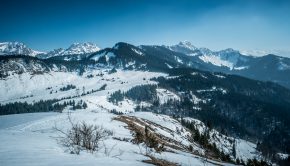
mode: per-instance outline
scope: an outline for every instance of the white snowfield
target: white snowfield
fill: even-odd
[[[0,101],[3,105],[3,103],[17,102],[15,101],[23,102],[25,101],[29,103],[35,102],[41,100],[56,99],[60,99],[64,97],[70,97],[82,94],[84,92],[98,89],[102,86],[106,84],[107,85],[106,90],[96,92],[91,95],[88,95],[84,98],[93,98],[95,99],[101,96],[107,96],[108,94],[118,90],[125,91],[135,86],[145,84],[156,84],[156,82],[150,81],[151,78],[161,76],[166,76],[166,74],[160,73],[149,72],[139,71],[124,71],[118,70],[116,73],[108,74],[109,69],[107,70],[92,70],[80,76],[76,73],[64,72],[53,72],[45,73],[41,75],[33,75],[26,73],[19,75],[12,75],[4,80],[0,80]],[[73,89],[66,91],[60,91],[60,88],[70,84],[75,85],[77,89]],[[88,78],[87,75],[93,75],[93,78]]]
[[[75,111],[70,114],[71,118],[74,123],[85,121],[86,123],[99,125],[109,130],[113,131],[113,136],[108,137],[100,143],[99,150],[93,154],[86,151],[81,151],[80,155],[70,154],[65,147],[60,144],[58,140],[62,134],[53,128],[57,127],[65,132],[70,126],[67,113],[36,113],[1,116],[1,124],[5,124],[5,127],[1,127],[0,132],[0,161],[1,165],[10,166],[17,166],[21,165],[25,166],[38,165],[111,165],[150,165],[141,161],[150,159],[145,156],[146,147],[142,144],[139,145],[124,141],[119,141],[113,137],[124,139],[132,139],[132,133],[126,128],[126,124],[113,119],[116,115],[100,109],[91,111],[85,110]],[[173,152],[163,152],[159,153],[151,152],[153,156],[183,165],[204,165],[205,162],[208,165],[215,165],[211,163],[218,163],[224,165],[231,165],[209,160],[207,161],[203,158],[195,155],[177,150]],[[141,112],[128,115],[143,118],[175,131],[182,128],[182,126],[175,120],[167,116],[150,113]],[[190,143],[183,138],[189,133],[185,130],[179,134],[175,132],[172,134],[167,131],[156,126],[156,130],[161,134],[169,137],[173,137],[180,141],[184,141],[184,145]],[[29,119],[25,122],[18,120],[24,118]]]
[[[61,165],[112,165],[130,165],[134,166],[143,165],[150,165],[142,161],[151,159],[144,154],[148,154],[148,148],[143,144],[134,144],[130,141],[133,137],[132,133],[127,126],[127,124],[114,119],[119,116],[108,112],[114,109],[119,112],[126,113],[122,116],[134,117],[147,124],[157,133],[166,138],[176,140],[181,147],[187,147],[192,146],[194,151],[200,155],[193,154],[183,148],[183,150],[174,149],[167,147],[170,151],[165,151],[160,153],[150,150],[150,155],[154,157],[186,166],[218,165],[231,165],[231,164],[215,161],[201,157],[204,151],[199,145],[191,141],[190,137],[191,133],[176,120],[168,116],[145,112],[133,112],[137,104],[133,101],[126,99],[116,105],[107,101],[108,96],[113,92],[120,90],[124,92],[135,86],[145,84],[157,84],[150,78],[162,76],[168,77],[166,74],[140,71],[130,71],[118,70],[114,73],[108,74],[108,70],[100,69],[86,72],[81,76],[76,73],[64,72],[51,72],[40,75],[33,75],[26,73],[19,75],[12,75],[0,81],[0,103],[23,102],[33,103],[41,100],[58,99],[66,97],[74,97],[73,100],[83,100],[88,104],[88,109],[69,112],[73,123],[83,122],[101,126],[113,132],[113,135],[101,141],[98,151],[92,154],[84,150],[81,151],[80,155],[72,154],[59,141],[62,134],[54,128],[56,128],[66,131],[71,127],[68,118],[69,107],[61,113],[36,113],[9,115],[0,116],[0,166],[17,166],[21,165],[26,166],[52,165],[56,166]],[[241,140],[237,140],[237,155],[244,159],[256,157],[254,144]],[[161,103],[171,100],[180,100],[179,96],[173,92],[158,87],[157,92]],[[225,136],[213,137],[213,140],[226,152],[232,148]],[[76,89],[71,89],[67,91],[60,91],[60,88],[70,84],[75,85]],[[105,90],[101,90],[81,96],[82,93],[100,89],[104,85],[106,85]],[[140,105],[149,105],[149,103],[141,102]],[[212,134],[220,135],[215,129]],[[198,122],[202,127],[202,122]]]

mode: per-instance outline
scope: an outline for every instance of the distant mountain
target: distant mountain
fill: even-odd
[[[192,45],[189,41],[185,41],[183,42],[179,42],[178,44],[170,46],[167,46],[168,49],[169,47],[169,49],[174,51],[183,53],[189,55],[193,56],[200,55],[200,50],[196,47]]]
[[[62,48],[56,49],[47,53],[42,53],[33,50],[21,43],[1,43],[0,51],[2,55],[24,55],[35,56],[41,59],[49,59],[71,61],[77,61],[81,60],[86,61],[92,61],[98,64],[119,67],[126,69],[138,69],[156,71],[166,71],[167,69],[184,67],[195,68],[201,70],[213,72],[223,72],[223,73],[239,75],[253,79],[264,81],[269,81],[277,83],[290,89],[290,60],[289,58],[277,56],[272,54],[259,57],[244,55],[239,51],[230,48],[218,51],[213,51],[207,48],[198,48],[193,46],[190,42],[186,41],[170,46],[146,45],[136,46],[126,43],[120,42],[111,48],[100,49],[99,47],[92,43],[76,43],[65,49]]]
[[[260,50],[256,49],[254,50],[240,50],[240,53],[244,55],[257,56],[264,56],[270,54],[272,54],[285,57],[290,57],[290,51],[284,50]]]
[[[199,68],[198,69],[217,72],[222,72],[226,73],[239,75],[254,79],[265,81],[269,81],[278,83],[286,87],[290,88],[290,59],[285,57],[281,57],[276,55],[271,54],[258,57],[254,56],[244,55],[238,51],[231,48],[219,51],[213,51],[209,49],[205,48],[198,48],[194,46],[188,42],[180,42],[179,44],[171,46],[164,46],[164,47],[177,52],[182,53],[188,56],[191,60],[193,62],[201,64],[207,67]]]
[[[238,70],[242,67],[240,62],[244,62],[254,57],[251,57],[240,54],[240,52],[231,48],[219,51],[213,51],[207,48],[198,48],[192,45],[190,42],[186,41],[187,42],[180,42],[179,44],[171,46],[168,46],[168,48],[174,51],[179,52],[185,54],[189,56],[194,56],[193,60],[198,61],[201,63],[206,63],[210,65],[221,67],[229,68],[231,70]]]
[[[87,43],[75,43],[66,49],[61,48],[55,49],[45,54],[41,54],[37,56],[40,58],[45,59],[54,57],[60,59],[62,58],[64,60],[79,60],[83,58],[84,57],[80,55],[83,55],[93,53],[99,51],[100,49],[96,44],[89,42],[85,42]],[[79,55],[76,59],[75,55]]]
[[[78,60],[82,59],[86,57],[85,55],[99,51],[100,49],[97,45],[90,42],[82,43],[75,43],[66,49],[61,48],[55,49],[46,53],[47,52],[36,51],[30,48],[23,43],[19,42],[2,42],[4,43],[0,43],[0,56],[15,55],[23,55],[41,58],[41,59],[45,59],[52,58],[64,60]]]
[[[33,50],[32,49],[27,47],[24,43],[18,42],[4,42],[0,43],[0,54],[1,56],[10,55],[22,55],[35,56],[39,54],[43,54],[44,52],[37,51]]]

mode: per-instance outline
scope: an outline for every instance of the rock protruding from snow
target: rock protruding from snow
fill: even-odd
[[[23,43],[19,42],[2,42],[4,43],[0,43],[0,54],[1,56],[6,55],[22,55],[35,56],[39,54],[43,54],[43,52],[36,51],[29,48]]]

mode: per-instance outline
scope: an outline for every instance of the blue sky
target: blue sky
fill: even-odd
[[[177,43],[180,41],[187,40],[199,47],[207,47],[216,50],[227,48],[244,49],[248,50],[257,49],[272,50],[270,49],[290,50],[290,0],[174,0],[105,0],[101,1],[95,0],[7,0],[1,0],[0,12],[1,16],[0,37],[0,41],[18,41],[26,43],[30,47],[37,50],[46,51],[56,48],[63,47],[68,47],[71,43],[88,41],[96,43],[101,47],[111,47],[117,42],[122,41],[131,43],[136,45],[145,44],[163,44],[168,45]]]

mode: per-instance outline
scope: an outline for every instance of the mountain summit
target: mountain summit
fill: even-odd
[[[80,43],[75,43],[71,45],[66,49],[61,48],[55,49],[46,53],[47,52],[44,52],[36,51],[28,47],[23,43],[19,42],[3,42],[1,43],[0,44],[0,55],[4,56],[7,55],[21,55],[32,56],[36,56],[40,58],[48,58],[57,56],[70,55],[79,55],[91,53],[99,51],[101,49],[95,44],[90,42]]]
[[[49,52],[46,54],[41,55],[41,58],[48,58],[57,56],[70,55],[78,55],[91,53],[99,51],[101,49],[95,44],[90,42],[87,42],[83,43],[75,43],[71,45],[66,49],[61,48],[55,49],[54,50]]]
[[[39,54],[43,54],[43,52],[32,50],[32,49],[27,47],[24,43],[18,42],[4,42],[0,43],[0,55],[13,55],[17,54],[18,55],[22,55],[35,56]]]

